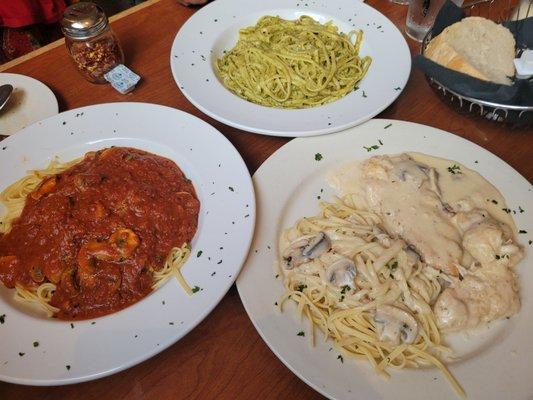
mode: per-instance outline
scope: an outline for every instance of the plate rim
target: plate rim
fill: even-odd
[[[306,384],[328,399],[337,399],[334,393],[319,385],[319,383],[312,380],[312,376],[308,373],[307,377],[304,370],[295,365],[287,358],[281,354],[282,350],[272,341],[267,339],[267,333],[260,326],[260,322],[252,309],[252,302],[247,301],[244,288],[243,277],[247,270],[253,267],[249,263],[253,255],[251,249],[237,280],[236,285],[239,296],[249,318],[258,334],[271,351],[275,354],[279,361]],[[415,125],[451,136],[460,142],[465,143],[488,156],[493,157],[504,163],[506,167],[514,171],[519,178],[523,181],[524,185],[530,184],[528,180],[518,171],[502,158],[479,145],[459,135],[445,130],[420,123],[408,121],[385,118],[373,118],[370,122],[381,123],[382,127],[400,123],[407,125]],[[265,188],[260,189],[256,178],[258,174],[264,174],[269,160],[272,157],[283,153],[285,147],[297,146],[301,143],[303,143],[308,139],[302,138],[297,138],[286,143],[269,156],[254,173],[252,178],[256,187],[256,195],[259,202],[265,202],[262,198],[262,192],[269,189]],[[260,221],[265,217],[258,212],[256,228],[252,245],[254,245],[259,234],[261,227],[265,223]],[[281,319],[284,314],[286,319],[294,317],[291,312],[285,312],[277,316]],[[361,363],[357,362],[358,366],[368,367],[365,362]],[[522,282],[521,287],[521,299],[522,301],[524,286]],[[520,264],[524,270],[526,266],[523,259]],[[521,310],[518,315],[525,314],[523,304]],[[271,243],[277,244],[277,238],[273,238]],[[344,131],[336,134],[345,134],[348,132]],[[375,398],[381,398],[379,392]],[[350,128],[357,129],[363,125]],[[279,211],[283,214],[283,206]],[[263,264],[268,264],[267,260],[264,260]],[[329,165],[329,171],[334,165]],[[279,331],[284,335],[289,333]],[[418,150],[404,150],[407,151],[420,151]],[[373,156],[370,153],[367,158]],[[464,361],[468,362],[471,360],[467,359]],[[263,243],[256,243],[259,246]],[[474,358],[481,358],[481,355]],[[337,160],[335,165],[339,165]],[[281,285],[281,281],[276,283]],[[528,247],[524,245],[525,250]],[[498,190],[498,186],[494,185]],[[392,382],[387,382],[392,385]]]
[[[232,277],[225,281],[224,287],[213,300],[209,306],[203,308],[202,312],[198,313],[186,329],[168,336],[169,340],[157,347],[153,347],[150,351],[140,352],[138,357],[132,357],[129,361],[108,370],[71,378],[39,379],[21,378],[5,375],[0,372],[0,381],[16,384],[36,386],[62,386],[86,382],[106,377],[128,369],[153,357],[175,344],[186,336],[202,322],[220,303],[234,284],[242,268],[250,250],[256,223],[257,207],[254,185],[247,166],[241,154],[226,136],[216,128],[200,118],[185,111],[164,105],[144,102],[111,102],[85,106],[64,111],[29,125],[18,131],[19,135],[12,135],[0,142],[9,145],[11,142],[21,140],[20,138],[31,134],[30,129],[46,121],[56,119],[65,114],[72,114],[100,108],[112,107],[118,105],[122,107],[150,107],[154,110],[163,110],[178,114],[196,121],[205,128],[211,131],[211,134],[218,135],[232,152],[235,159],[242,167],[243,178],[246,182],[249,198],[249,208],[248,229],[250,233],[244,244],[241,259]],[[149,295],[129,307],[118,311],[118,313],[147,300],[156,291],[152,291]],[[92,320],[108,317],[112,318],[114,313],[104,316],[80,321],[76,323],[86,323]],[[164,289],[162,287],[156,290]]]
[[[412,59],[410,49],[404,36],[398,27],[384,14],[375,8],[361,1],[357,0],[354,4],[354,7],[359,7],[366,8],[386,19],[390,24],[390,26],[400,40],[408,66],[407,71],[401,83],[401,90],[397,90],[379,107],[372,112],[364,116],[341,125],[334,125],[330,127],[308,130],[292,131],[280,129],[268,129],[257,127],[253,127],[233,121],[199,103],[189,91],[187,85],[178,78],[178,65],[174,61],[174,51],[179,41],[179,35],[186,26],[193,23],[198,19],[208,17],[211,9],[217,7],[216,2],[211,2],[189,17],[175,35],[169,54],[169,59],[172,75],[176,85],[182,93],[195,107],[208,116],[224,124],[243,131],[247,133],[251,133],[279,137],[309,137],[330,134],[342,131],[361,124],[375,117],[395,102],[403,91],[410,78],[412,67]],[[292,109],[274,108],[285,112],[307,110],[313,109],[318,110],[321,106],[302,109]],[[241,0],[225,0],[225,3],[237,2]],[[314,11],[312,4],[306,10],[310,12]],[[273,8],[265,4],[265,10]],[[250,103],[258,107],[265,107],[252,103]],[[336,101],[327,104],[334,104]]]

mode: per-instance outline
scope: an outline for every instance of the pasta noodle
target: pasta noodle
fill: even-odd
[[[390,238],[379,229],[380,217],[374,213],[360,209],[350,194],[341,199],[336,197],[332,203],[320,202],[321,212],[316,216],[302,218],[291,228],[284,231],[280,238],[281,270],[284,275],[285,292],[279,303],[280,310],[287,300],[295,301],[299,315],[306,317],[324,333],[324,340],[330,338],[347,354],[370,362],[378,374],[388,377],[387,368],[415,368],[432,365],[440,369],[460,396],[465,396],[464,391],[442,362],[441,358],[451,356],[451,350],[443,344],[431,306],[441,291],[441,281],[445,276],[432,268],[426,268],[424,263],[404,250],[405,244],[400,240]],[[413,315],[416,321],[418,332],[412,342],[405,340],[397,343],[381,340],[378,330],[377,310],[385,306],[406,311]],[[334,276],[335,271],[332,266],[343,260],[354,268],[354,286],[337,283],[341,276]],[[325,234],[330,242],[322,251],[298,261],[294,250],[308,243],[313,252],[322,243],[318,240],[311,246],[312,239]]]
[[[272,16],[264,16],[253,26],[240,30],[238,44],[220,59],[216,61],[216,67],[223,84],[235,94],[251,102],[265,106],[289,108],[303,108],[316,106],[338,100],[357,88],[357,85],[365,75],[371,63],[371,57],[359,57],[359,51],[363,37],[362,31],[353,31],[348,34],[339,33],[338,28],[331,22],[322,25],[309,16],[303,16],[296,20],[288,20]]]
[[[190,255],[191,251],[190,244],[185,243],[180,247],[176,247],[172,249],[163,266],[159,271],[153,270],[154,283],[152,287],[154,290],[162,286],[169,279],[173,276],[175,276],[182,288],[188,295],[192,295],[193,291],[186,281],[181,273],[181,267],[183,266]]]

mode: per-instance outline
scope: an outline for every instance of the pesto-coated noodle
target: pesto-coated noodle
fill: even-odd
[[[302,16],[296,20],[288,20],[272,16],[263,16],[255,26],[245,28],[240,31],[238,44],[216,61],[216,67],[223,84],[235,94],[251,102],[266,106],[288,108],[303,108],[317,106],[340,99],[355,89],[370,67],[371,57],[359,57],[359,51],[363,38],[363,31],[353,31],[347,34],[340,32],[332,22],[321,24],[308,16]]]

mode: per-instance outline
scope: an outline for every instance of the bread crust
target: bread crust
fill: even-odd
[[[428,44],[425,52],[425,56],[435,62],[445,67],[471,76],[482,80],[489,81],[489,78],[482,73],[473,66],[464,58],[458,53],[455,50],[452,46],[445,42],[443,36],[439,35]]]
[[[457,23],[450,25],[437,36],[430,41],[424,53],[427,58],[445,67],[471,76],[482,80],[509,85],[513,82],[508,78],[514,75],[515,71],[513,62],[515,42],[510,31],[506,28],[482,17],[468,17]],[[491,46],[489,55],[485,52],[486,59],[479,60],[479,50],[476,55],[476,47]],[[493,67],[494,61],[495,56],[499,62],[497,71]],[[473,59],[477,61],[478,66],[474,65]],[[465,52],[465,44],[470,47]],[[462,52],[458,51],[457,47],[462,48]]]

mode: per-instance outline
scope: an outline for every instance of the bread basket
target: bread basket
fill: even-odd
[[[504,123],[511,127],[523,128],[533,126],[533,106],[524,106],[503,104],[474,98],[465,96],[451,90],[435,79],[426,75],[426,78],[430,86],[445,102],[458,111],[476,116],[499,123]],[[516,1],[506,0],[478,0],[469,2],[461,7],[467,16],[479,16],[490,19],[498,23],[533,16],[533,1],[522,0],[522,6],[518,7]],[[432,29],[430,29],[423,40],[421,48],[421,54],[423,55],[426,48],[432,37]]]

